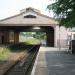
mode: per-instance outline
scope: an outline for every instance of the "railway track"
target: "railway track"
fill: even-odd
[[[35,45],[34,46],[33,45],[29,51],[28,50],[28,55],[29,56],[25,57],[19,61],[13,66],[8,70],[6,70],[8,71],[3,74],[5,75],[30,75],[32,70],[33,65],[36,57],[39,49],[40,47],[40,45]]]

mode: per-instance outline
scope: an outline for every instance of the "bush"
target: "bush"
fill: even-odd
[[[15,43],[17,44],[13,44],[8,47],[11,51],[16,51],[27,50],[31,48],[33,46],[25,43]]]
[[[23,41],[27,44],[33,45],[40,44],[40,41],[34,38],[32,39],[30,39],[25,41]]]

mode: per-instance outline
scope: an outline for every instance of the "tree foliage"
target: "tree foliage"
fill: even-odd
[[[49,10],[53,10],[53,12],[54,12],[56,17],[59,21],[60,25],[62,25],[66,27],[74,27],[75,25],[75,0],[55,0],[55,3],[52,4],[47,6],[47,7]]]
[[[30,37],[32,37],[34,35],[30,32],[21,32],[20,35]]]
[[[37,32],[34,34],[34,38],[40,39],[41,41],[41,39],[46,40],[46,33],[44,32]]]

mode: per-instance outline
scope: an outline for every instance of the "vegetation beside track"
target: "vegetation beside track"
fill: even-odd
[[[29,39],[22,42],[16,44],[12,44],[7,46],[1,46],[0,49],[0,60],[4,60],[8,59],[9,55],[13,52],[15,52],[25,50],[29,50],[32,46],[33,45],[40,44],[40,41],[34,38],[30,39]]]

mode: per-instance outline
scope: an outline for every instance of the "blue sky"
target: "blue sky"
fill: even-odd
[[[52,0],[0,0],[0,19],[2,19],[16,14],[20,13],[20,10],[26,8],[27,7],[31,7],[41,10],[42,13],[48,15],[53,16],[52,11],[50,14],[46,8],[48,4],[50,4],[54,1]]]

